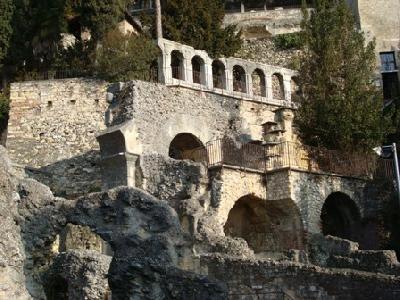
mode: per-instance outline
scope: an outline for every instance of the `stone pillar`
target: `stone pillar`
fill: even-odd
[[[232,70],[227,68],[226,70],[225,68],[225,89],[230,92],[233,92],[233,74]]]
[[[212,90],[213,88],[213,82],[212,65],[212,61],[208,62],[205,62],[204,69],[205,75],[205,85],[206,85],[208,89]]]
[[[284,75],[283,78],[284,89],[284,93],[285,101],[291,102],[291,76],[287,75]]]
[[[248,95],[253,96],[253,85],[252,74],[250,74],[246,73],[246,90]]]
[[[181,79],[190,84],[193,84],[193,70],[192,66],[191,57],[185,53],[184,55],[183,64],[183,71],[182,73],[184,78]]]
[[[136,185],[135,175],[136,171],[136,164],[140,156],[126,152],[123,153],[120,153],[110,156],[102,158],[101,164],[102,176],[103,189],[106,190],[119,186],[135,187]]]
[[[172,84],[172,78],[171,59],[171,52],[165,50],[162,55],[162,56],[159,60],[159,79],[161,83],[168,84]]]
[[[266,97],[268,101],[274,100],[273,99],[273,93],[272,76],[270,74],[266,74],[265,76],[266,84]]]

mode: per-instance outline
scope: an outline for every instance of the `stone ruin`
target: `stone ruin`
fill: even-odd
[[[205,52],[163,39],[156,82],[134,81],[110,85],[94,79],[70,79],[15,83],[11,85],[11,105],[7,149],[0,148],[0,213],[2,218],[0,252],[0,299],[364,299],[398,299],[400,295],[400,267],[394,251],[380,249],[382,237],[379,227],[383,204],[390,200],[392,189],[390,178],[378,177],[376,158],[353,156],[306,147],[299,142],[293,123],[296,104],[292,85],[297,74],[292,70],[230,58],[211,60]]]

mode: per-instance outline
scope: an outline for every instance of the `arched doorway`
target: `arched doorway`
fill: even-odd
[[[246,83],[246,73],[243,67],[239,66],[240,65],[235,65],[233,68],[233,90],[239,92],[245,93],[247,92]]]
[[[229,213],[227,222],[224,227],[225,236],[240,237],[247,241],[249,247],[253,249],[255,253],[262,253],[266,254],[285,251],[291,249],[303,249],[303,232],[301,220],[299,212],[296,206],[291,200],[273,201],[266,201],[252,195],[248,195],[239,199]]]
[[[169,149],[169,157],[174,158],[172,159],[182,160],[186,159],[198,162],[204,161],[206,157],[205,154],[205,150],[204,146],[200,140],[192,134],[188,133],[181,133],[176,135],[174,139],[171,141]]]
[[[252,74],[252,83],[253,95],[258,96],[265,97],[266,95],[266,81],[264,72],[260,69],[256,69]]]
[[[328,196],[322,208],[321,217],[322,233],[325,235],[330,235],[345,239],[356,241],[359,234],[360,228],[361,218],[359,210],[356,204],[350,197],[343,193],[335,192]]]
[[[184,66],[183,62],[184,60],[183,55],[180,51],[176,50],[173,50],[171,53],[171,62],[172,78],[182,80],[184,80]]]
[[[217,60],[214,60],[212,64],[213,85],[214,88],[223,89],[227,88],[226,87],[225,67],[225,66],[221,61]]]
[[[205,64],[203,59],[199,56],[194,56],[192,59],[192,67],[193,79],[193,83],[200,84],[205,84],[204,67]]]
[[[279,73],[276,73],[272,75],[272,83],[273,95],[273,99],[278,100],[283,100],[285,99],[284,90],[283,76]]]

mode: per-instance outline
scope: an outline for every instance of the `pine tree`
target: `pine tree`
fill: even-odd
[[[126,8],[132,1],[128,0],[67,0],[66,7],[76,15],[79,16],[81,26],[87,28],[91,31],[92,37],[96,40],[100,39],[105,34],[114,27],[117,23],[123,19]]]
[[[0,0],[0,67],[1,67],[4,57],[6,57],[9,48],[11,35],[12,33],[12,29],[11,22],[14,10],[14,4],[12,0]]]
[[[239,34],[235,33],[235,27],[231,26],[223,28],[222,24],[224,16],[224,1],[220,0],[199,0],[195,1],[189,0],[169,0],[162,3],[163,29],[165,38],[190,45],[197,49],[201,49],[206,50],[211,56],[221,56],[219,55],[231,56],[240,48],[241,42]]]
[[[297,112],[296,120],[302,140],[307,144],[324,146],[330,149],[353,150],[370,149],[380,144],[389,128],[390,118],[382,115],[382,95],[373,81],[375,66],[374,42],[366,43],[363,33],[357,30],[353,15],[344,0],[335,1],[323,0],[316,0],[314,9],[309,17],[305,8],[304,13],[303,29],[304,49],[300,72],[300,83],[302,94],[301,105]]]

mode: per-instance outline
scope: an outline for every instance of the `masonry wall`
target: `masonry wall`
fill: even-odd
[[[262,138],[261,124],[275,119],[274,110],[279,107],[256,102],[245,101],[212,93],[199,91],[178,87],[168,87],[163,85],[139,81],[129,83],[123,92],[126,96],[119,99],[113,105],[109,113],[112,119],[111,126],[125,126],[134,136],[127,141],[127,151],[140,155],[144,153],[157,153],[168,157],[169,144],[178,133],[190,133],[199,139],[204,145],[208,142],[226,136],[234,136],[243,142]]]
[[[94,191],[100,189],[100,171],[97,164],[99,159],[98,144],[95,137],[98,132],[105,128],[105,112],[108,106],[106,99],[106,82],[88,79],[68,79],[64,80],[55,80],[28,82],[12,83],[10,92],[11,106],[8,130],[7,147],[13,161],[26,168],[30,175],[51,186],[56,194],[66,196],[80,193],[82,189]]]
[[[201,262],[203,272],[213,279],[219,280],[225,284],[229,292],[229,299],[305,299],[309,300],[344,299],[398,299],[400,295],[398,288],[400,283],[399,278],[381,274],[363,272],[345,269],[345,270],[326,269],[310,265],[304,265],[288,262],[283,262],[247,260],[219,257],[202,257]]]
[[[273,35],[300,31],[300,26],[302,18],[302,14],[301,9],[297,8],[293,9],[281,9],[261,11],[254,12],[236,13],[226,13],[224,20],[224,26],[232,25],[236,25],[240,29],[244,29],[254,27],[264,27],[266,31]]]
[[[348,0],[348,1],[354,9],[362,30],[367,34],[369,39],[376,38],[376,51],[388,51],[397,49],[398,50],[400,46],[400,2],[397,0],[379,0],[375,1],[361,0]]]

